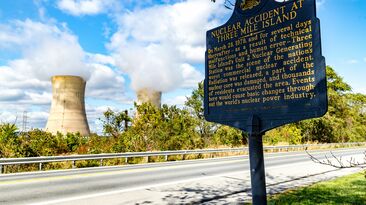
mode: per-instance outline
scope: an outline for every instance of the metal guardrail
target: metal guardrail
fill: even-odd
[[[39,157],[17,158],[0,158],[0,174],[4,173],[3,172],[3,167],[11,165],[34,164],[39,164],[39,168],[40,172],[44,163],[72,161],[72,168],[76,168],[75,163],[76,161],[85,160],[100,160],[100,166],[103,166],[103,159],[111,159],[124,158],[127,164],[129,158],[140,157],[146,157],[165,156],[165,160],[168,161],[168,156],[178,155],[201,154],[221,153],[236,152],[248,152],[248,147],[243,147],[241,148],[235,148],[213,149],[191,150],[166,151],[144,152],[113,153],[99,154],[76,155],[58,156],[45,156]],[[355,143],[342,143],[320,144],[291,145],[279,146],[266,146],[263,148],[265,152],[272,151],[282,151],[299,150],[303,150],[307,148],[315,148],[331,146],[340,146],[344,147],[361,146],[366,146],[366,142],[359,142]]]

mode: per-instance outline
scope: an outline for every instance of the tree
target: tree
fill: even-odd
[[[365,166],[366,164],[366,150],[364,153],[364,157],[363,161],[359,161],[352,157],[350,159],[346,160],[342,159],[342,157],[339,157],[335,156],[333,152],[330,152],[330,156],[325,155],[325,159],[323,160],[321,160],[316,157],[312,155],[306,150],[305,150],[308,155],[312,161],[316,163],[330,166],[341,169],[346,168],[360,167],[364,169],[366,168]],[[364,172],[365,177],[366,179],[366,169]]]
[[[132,151],[142,151],[165,150],[190,149],[197,148],[201,143],[200,139],[196,132],[196,127],[195,120],[186,109],[181,109],[174,106],[162,105],[162,108],[158,108],[150,103],[144,103],[140,105],[135,105],[138,113],[138,116],[133,120],[133,124],[128,130],[123,132],[119,138],[117,143],[114,147],[114,150],[119,152]]]
[[[272,130],[266,133],[264,140],[267,143],[274,145],[278,144],[280,142],[287,142],[290,144],[301,144],[303,139],[302,140],[303,136],[301,134],[301,129],[295,124],[288,124]]]
[[[123,131],[128,129],[128,125],[131,121],[131,119],[128,115],[127,111],[121,112],[115,112],[112,110],[108,108],[108,109],[104,114],[104,119],[101,119],[101,120],[103,124],[103,130],[104,134],[117,138],[122,132]]]
[[[191,96],[187,98],[187,100],[185,104],[189,109],[194,117],[195,117],[196,121],[197,128],[200,135],[204,142],[204,146],[209,146],[214,144],[219,145],[237,146],[242,143],[246,144],[246,138],[242,136],[242,132],[239,130],[234,128],[213,123],[206,121],[204,115],[204,108],[203,104],[204,100],[204,86],[203,82],[200,82],[197,89],[193,90]]]
[[[219,128],[217,130],[214,134],[213,138],[216,145],[223,145],[233,147],[237,147],[242,145],[243,143],[243,138],[245,138],[243,135],[242,131],[233,128],[228,126],[219,126]]]
[[[286,141],[290,143],[298,143],[301,138],[301,143],[314,142],[330,143],[333,142],[366,141],[366,120],[365,116],[366,108],[366,95],[362,94],[357,94],[351,93],[351,86],[344,82],[343,78],[336,73],[332,67],[328,66],[326,68],[327,77],[328,99],[328,111],[324,117],[306,120],[281,127],[266,133],[265,137],[265,141],[275,144],[280,141]],[[295,135],[297,140],[293,141]],[[300,131],[300,135],[298,135],[298,131]],[[287,134],[287,132],[292,133],[293,134]]]
[[[354,125],[358,123],[355,122],[362,120],[359,117],[361,113],[353,108],[350,104],[359,104],[360,102],[351,103],[349,93],[352,91],[351,86],[344,82],[343,78],[336,73],[332,67],[328,66],[326,68],[327,79],[328,95],[328,111],[325,117],[308,120],[303,121],[297,124],[300,128],[305,139],[312,141],[325,142],[343,142],[352,141],[356,138],[360,139],[357,136],[356,132]]]
[[[8,123],[6,123],[0,125],[0,158],[3,157],[15,157],[20,156],[18,145],[19,144],[19,140],[17,136],[17,133],[18,129],[16,125]]]
[[[348,92],[352,90],[350,85],[349,85],[345,82],[344,81],[342,77],[338,75],[332,67],[328,66],[326,68],[327,83],[328,91],[334,91],[338,93]]]
[[[210,144],[210,141],[213,135],[213,134],[217,129],[217,125],[213,123],[207,122],[204,117],[204,108],[203,104],[204,100],[204,87],[203,82],[199,82],[201,83],[198,83],[198,89],[193,90],[191,96],[187,98],[185,105],[189,108],[191,112],[195,117],[198,131],[201,137],[206,145]]]
[[[224,6],[228,9],[232,10],[233,8],[234,6],[235,8],[235,1],[233,0],[234,1],[230,0],[225,0],[224,2]],[[215,0],[210,0],[210,1],[215,3],[217,1]]]

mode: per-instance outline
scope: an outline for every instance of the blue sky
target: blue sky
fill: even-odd
[[[321,26],[323,50],[323,54],[326,58],[327,64],[332,66],[340,75],[344,77],[345,81],[350,84],[355,92],[360,92],[366,94],[366,84],[364,78],[366,74],[366,5],[366,1],[362,0],[327,0],[318,10],[318,15],[321,20]]]
[[[27,111],[29,128],[43,128],[47,120],[52,95],[49,79],[52,75],[66,74],[82,76],[87,79],[86,104],[89,123],[93,131],[101,132],[99,119],[108,107],[117,110],[132,108],[136,90],[146,87],[163,90],[163,103],[182,105],[185,99],[203,78],[204,70],[205,31],[221,24],[229,18],[231,12],[223,7],[221,0],[214,4],[207,0],[102,0],[0,0],[0,90],[0,122],[15,122],[21,127],[23,112]],[[321,20],[323,51],[327,64],[332,66],[352,87],[354,91],[366,94],[366,69],[366,0],[318,0],[318,16]]]

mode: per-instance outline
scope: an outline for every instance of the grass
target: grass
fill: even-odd
[[[357,205],[366,205],[366,180],[364,172],[355,174],[343,177],[333,180],[325,182],[321,182],[308,187],[290,191],[280,194],[269,197],[268,205],[285,205],[289,204],[294,205]]]

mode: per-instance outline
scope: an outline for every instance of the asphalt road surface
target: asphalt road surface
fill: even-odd
[[[18,174],[0,175],[0,204],[85,204],[90,205],[99,204],[229,204],[242,202],[250,200],[250,181],[248,156],[237,156],[220,158],[134,165],[129,165],[113,167],[87,168],[83,169],[56,171],[48,171]],[[302,152],[277,153],[265,154],[267,189],[269,193],[277,193],[289,188],[305,185],[358,171],[357,169],[340,170],[332,167],[316,164],[311,161],[306,153]],[[352,149],[339,149],[332,151],[336,155],[345,158],[353,156],[360,161],[366,148],[356,148]],[[310,151],[313,155],[322,160],[327,153],[329,157],[329,149],[319,151]]]

